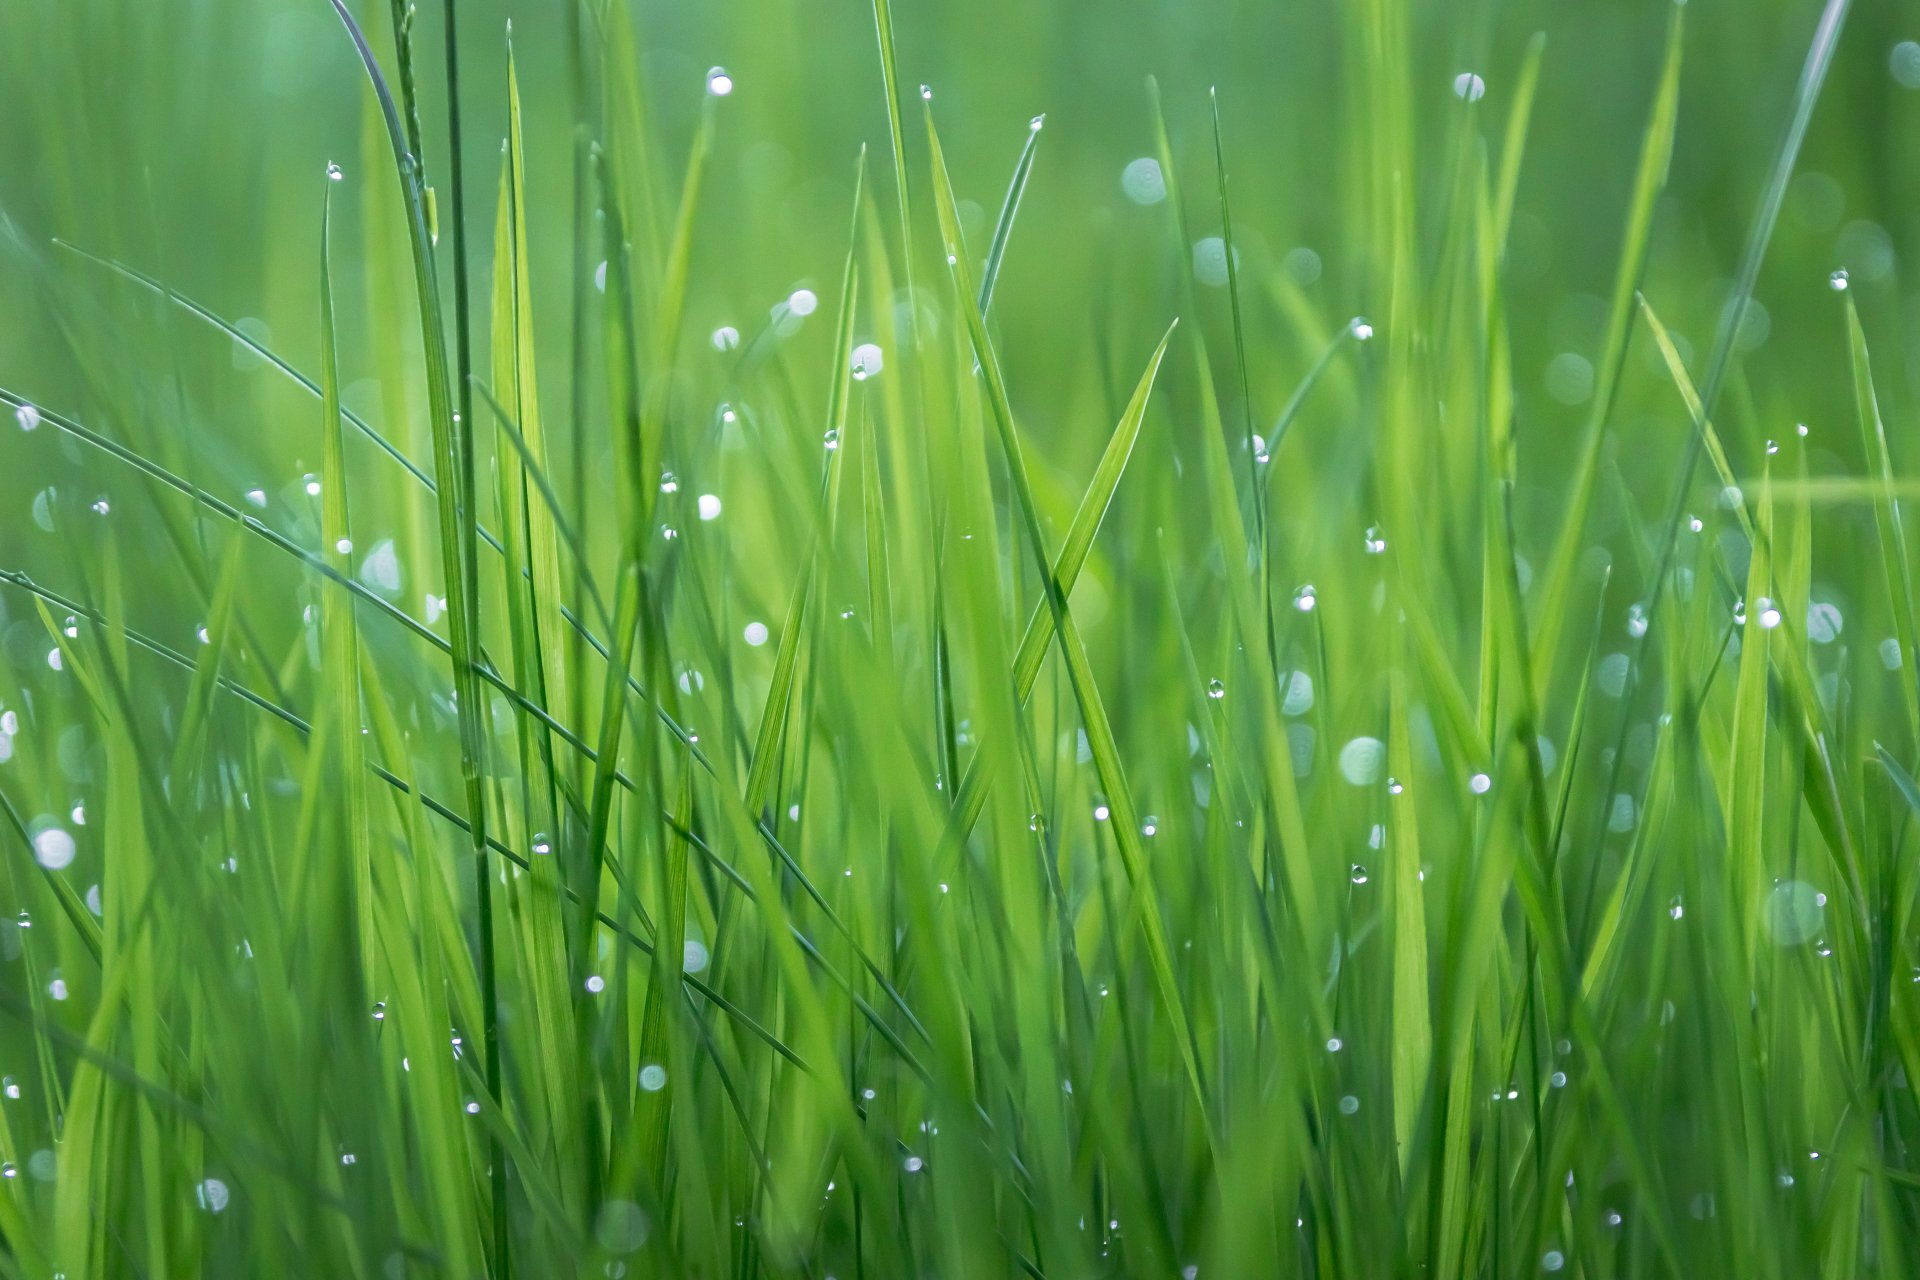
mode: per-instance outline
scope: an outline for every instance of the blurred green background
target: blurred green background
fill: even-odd
[[[374,103],[327,4],[190,0],[155,7],[91,0],[55,5],[12,0],[3,60],[16,102],[0,121],[0,195],[13,232],[0,263],[9,304],[0,332],[0,365],[18,392],[83,411],[96,403],[68,326],[130,361],[144,395],[177,395],[262,478],[289,478],[314,460],[282,422],[284,388],[234,368],[222,338],[49,246],[54,236],[145,270],[226,317],[259,323],[277,351],[308,370],[316,360],[314,254],[320,169],[332,159],[385,194],[392,177],[361,162],[361,123]],[[1123,167],[1152,150],[1144,77],[1160,77],[1196,236],[1214,233],[1205,91],[1217,85],[1233,164],[1242,254],[1292,266],[1313,309],[1331,323],[1385,306],[1366,244],[1358,174],[1379,115],[1358,67],[1362,4],[1202,3],[903,4],[898,16],[902,82],[934,86],[958,193],[984,237],[1031,116],[1046,114],[1046,134],[996,308],[1012,383],[1043,442],[1075,407],[1073,380],[1025,373],[1079,366],[1097,345],[1156,333],[1175,305],[1159,210],[1130,203],[1121,188]],[[1660,55],[1663,3],[1413,4],[1411,97],[1420,127],[1416,183],[1431,236],[1456,147],[1456,75],[1481,74],[1489,122],[1503,118],[1528,37],[1544,31],[1548,45],[1516,213],[1507,281],[1535,507],[1552,505],[1556,439],[1572,434],[1586,377],[1575,363],[1555,395],[1555,357],[1594,361],[1636,149]],[[731,0],[703,5],[637,5],[641,61],[661,155],[677,159],[689,144],[708,66],[726,65],[739,86],[725,106],[698,238],[690,318],[696,330],[749,325],[799,283],[820,287],[836,272],[852,158],[863,143],[884,161],[887,130],[867,5]],[[1913,402],[1913,296],[1900,271],[1920,229],[1920,55],[1895,55],[1920,29],[1900,4],[1855,4],[1755,296],[1760,308],[1745,342],[1755,397],[1809,421],[1835,418],[1845,386],[1840,333],[1818,296],[1830,269],[1848,267],[1879,348],[1887,407],[1904,415]],[[1671,327],[1703,355],[1788,106],[1817,5],[1692,3],[1678,142],[1645,287]],[[504,127],[504,28],[512,18],[525,76],[537,314],[559,320],[570,306],[572,169],[566,5],[462,3],[474,268],[486,279],[495,162]],[[1632,480],[1665,474],[1673,436],[1642,420],[1670,402],[1652,353],[1618,418]],[[351,226],[340,250],[346,381],[367,376],[364,282]],[[1256,312],[1255,339],[1284,358],[1260,369],[1264,402],[1284,398],[1306,357],[1286,324]],[[444,155],[437,5],[419,19],[429,150]],[[45,466],[43,437],[8,475],[18,507]],[[568,329],[544,325],[542,347],[564,368]],[[1207,290],[1200,323],[1221,323],[1224,291]],[[555,373],[543,391],[557,409],[568,389]]]

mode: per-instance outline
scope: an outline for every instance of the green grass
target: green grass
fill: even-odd
[[[1905,506],[1915,495],[1920,22],[1889,0],[1235,3],[779,3],[24,0],[0,45],[13,105],[0,121],[0,770],[0,1276],[1160,1277],[1909,1276],[1920,1263],[1920,626]]]

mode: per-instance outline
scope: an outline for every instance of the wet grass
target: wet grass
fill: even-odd
[[[1010,8],[977,37],[937,7],[690,14],[582,0],[515,15],[479,3],[278,5],[251,28],[208,0],[161,19],[89,0],[21,15],[44,69],[0,153],[35,165],[30,190],[0,179],[5,494],[0,563],[0,1276],[1901,1276],[1920,1264],[1920,942],[1915,935],[1920,668],[1910,540],[1912,371],[1900,278],[1919,166],[1860,154],[1862,132],[1911,137],[1920,64],[1890,8],[1765,3],[1766,38],[1729,39],[1743,14],[1647,2],[1582,16],[1365,0],[1303,17],[1199,8],[1200,44],[1145,10],[1102,44],[1087,14]],[[295,124],[230,109],[196,133],[189,79]],[[166,166],[212,178],[197,232]],[[257,175],[216,155],[274,140]],[[1287,31],[1286,76],[1258,51]]]

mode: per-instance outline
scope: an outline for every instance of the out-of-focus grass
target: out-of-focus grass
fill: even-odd
[[[1908,1275],[1920,1261],[1920,944],[1915,937],[1920,671],[1912,560],[1914,322],[1920,23],[1893,3],[1242,4],[726,5],[24,0],[7,8],[0,143],[0,442],[0,1275],[1372,1276]]]

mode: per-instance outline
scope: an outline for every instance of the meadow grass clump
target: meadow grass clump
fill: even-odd
[[[14,5],[8,70],[34,72],[0,139],[0,440],[0,1276],[1364,1277],[1910,1276],[1920,1265],[1919,619],[1903,503],[1913,495],[1912,198],[1920,188],[1920,29],[1894,7],[1794,0],[1560,6],[1365,0],[1336,6],[739,4],[78,1]]]

